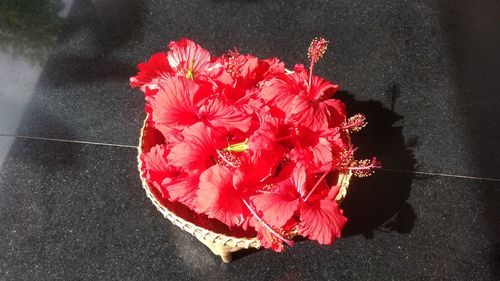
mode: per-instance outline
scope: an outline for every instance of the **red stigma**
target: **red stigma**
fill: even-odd
[[[325,38],[320,37],[320,39],[316,38],[312,40],[308,49],[308,57],[311,62],[312,63],[316,63],[323,56],[327,49],[329,42],[330,41],[323,39]]]

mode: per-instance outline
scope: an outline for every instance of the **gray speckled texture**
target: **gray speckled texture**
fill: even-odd
[[[15,140],[0,173],[0,240],[0,280],[7,280],[279,280],[313,280],[345,278],[351,280],[424,280],[460,279],[477,280],[495,280],[500,247],[498,241],[500,230],[497,222],[499,215],[500,185],[481,181],[435,177],[415,178],[412,184],[412,191],[406,204],[414,215],[396,216],[372,231],[368,236],[358,235],[356,225],[331,247],[320,246],[312,242],[301,242],[281,255],[270,251],[258,251],[242,257],[226,265],[195,239],[169,223],[152,206],[141,189],[136,170],[134,149],[28,140]],[[352,205],[353,199],[359,204],[370,204],[368,200],[380,201],[379,210],[370,210],[376,213],[384,212],[383,205],[390,204],[383,185],[374,187],[373,183],[399,176],[389,172],[380,172],[368,182],[357,180],[353,182],[353,192],[346,200],[346,205]],[[370,198],[358,198],[360,189],[377,189],[377,194]],[[346,206],[351,216],[367,210]],[[350,221],[360,227],[359,220]]]
[[[498,116],[500,83],[500,28],[497,22],[500,12],[499,1],[345,1],[216,1],[99,1],[93,2],[84,0],[74,2],[46,62],[34,78],[20,71],[12,89],[0,95],[0,102],[8,109],[25,112],[17,119],[2,118],[0,132],[25,135],[129,144],[135,144],[143,113],[143,104],[140,92],[129,89],[128,78],[136,72],[135,65],[155,52],[163,50],[169,41],[185,37],[194,39],[216,55],[234,46],[261,57],[278,56],[289,64],[306,61],[306,49],[311,37],[321,35],[332,40],[331,47],[316,69],[319,74],[339,84],[359,101],[376,100],[402,117],[399,121],[405,141],[413,144],[418,170],[455,174],[495,177],[500,176],[499,153],[496,138],[500,129]],[[31,95],[23,102],[15,103],[15,95]],[[12,79],[1,83],[12,87]]]
[[[370,125],[352,138],[360,146],[358,156],[378,155],[387,169],[430,172],[500,179],[499,120],[500,96],[500,1],[451,0],[383,1],[372,0],[308,1],[251,1],[197,0],[193,1],[113,0],[100,1],[80,0],[47,12],[30,13],[32,21],[17,31],[21,39],[26,33],[38,45],[41,37],[48,52],[34,52],[38,57],[28,56],[20,46],[9,51],[0,48],[0,135],[14,135],[135,145],[144,116],[142,95],[128,86],[128,78],[136,73],[135,65],[162,50],[169,41],[185,37],[192,38],[216,55],[235,46],[242,52],[264,57],[277,56],[287,63],[306,62],[306,49],[312,37],[321,36],[333,40],[316,73],[341,85],[339,97],[346,102],[350,113],[365,112]],[[163,219],[143,194],[136,170],[134,148],[75,144],[0,136],[0,280],[331,280],[336,279],[359,280],[498,280],[500,276],[500,182],[437,176],[421,177],[414,173],[381,171],[371,178],[353,181],[351,190],[343,206],[350,220],[341,239],[331,248],[304,241],[280,255],[266,250],[252,253],[225,265],[198,242]],[[40,6],[36,0],[16,2],[14,10]],[[0,43],[0,47],[9,46],[17,35]]]

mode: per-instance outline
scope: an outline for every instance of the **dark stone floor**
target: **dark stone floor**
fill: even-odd
[[[499,280],[500,273],[500,2],[493,0],[410,0],[271,1],[215,0],[178,1],[128,0],[39,0],[23,1],[3,0],[0,7],[0,280],[423,280]],[[343,207],[349,220],[342,239],[327,248],[308,241],[302,242],[280,254],[269,251],[259,251],[240,256],[230,264],[224,264],[195,239],[169,223],[153,207],[141,188],[136,169],[136,144],[144,114],[142,96],[128,86],[128,78],[135,73],[135,64],[164,49],[169,41],[189,37],[217,55],[235,46],[242,52],[264,57],[277,56],[289,64],[305,62],[307,45],[314,36],[323,36],[332,41],[327,53],[316,69],[318,74],[341,85],[339,97],[348,104],[350,113],[365,112],[368,118],[369,126],[353,138],[361,156],[378,155],[385,168],[369,178],[354,180]]]

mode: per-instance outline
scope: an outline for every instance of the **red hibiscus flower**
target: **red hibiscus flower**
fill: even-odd
[[[286,116],[286,122],[289,124],[300,124],[313,130],[322,130],[331,127],[339,126],[345,119],[346,112],[344,104],[336,99],[327,99],[338,90],[338,86],[331,83],[323,79],[308,73],[302,65],[296,65],[293,73],[280,75],[265,82],[261,92],[261,97],[269,104],[282,110]]]
[[[156,126],[164,135],[167,139],[171,139],[171,134],[176,135],[185,128],[198,122],[202,122],[214,128],[221,128],[227,131],[237,129],[246,132],[249,128],[253,117],[244,113],[236,106],[228,103],[214,95],[212,95],[211,88],[202,86],[189,79],[182,77],[172,77],[167,80],[159,84],[157,92],[148,99],[149,104],[152,109],[152,119]]]
[[[313,131],[307,127],[300,127],[290,131],[290,137],[287,141],[292,143],[292,147],[290,151],[290,158],[300,165],[304,167],[310,168],[320,172],[328,171],[332,169],[334,160],[333,158],[335,153],[337,154],[344,148],[344,144],[341,139],[339,130],[335,128],[330,128],[319,131]]]
[[[177,75],[183,76],[192,79],[201,76],[207,76],[214,66],[211,63],[211,58],[209,52],[204,49],[199,45],[188,39],[184,38],[178,41],[172,41],[168,46],[170,50],[167,55],[170,65]]]
[[[291,104],[290,114],[288,117],[288,122],[301,124],[314,130],[322,129],[339,126],[346,119],[346,113],[345,106],[341,101],[334,99],[328,99],[339,89],[338,85],[333,84],[321,78],[311,74],[309,81],[307,72],[302,65],[297,65],[294,70],[293,78],[298,84],[302,86],[302,92],[295,96]]]
[[[229,51],[227,56],[223,56],[217,61],[217,65],[223,65],[211,74],[217,77],[216,81],[219,88],[223,89],[228,98],[233,102],[242,102],[252,97],[252,95],[259,86],[259,82],[265,79],[284,72],[284,64],[275,58],[262,60],[250,55],[242,55],[237,51]]]
[[[147,89],[154,90],[158,88],[158,84],[170,77],[175,76],[182,76],[192,80],[200,78],[203,79],[208,73],[219,66],[210,62],[211,58],[209,52],[200,47],[199,45],[188,39],[182,39],[179,41],[173,41],[168,46],[171,50],[166,53],[156,53],[145,63],[138,64],[139,74],[130,78],[130,85],[133,87],[139,87],[145,94]],[[157,91],[150,91],[149,94],[153,94]]]

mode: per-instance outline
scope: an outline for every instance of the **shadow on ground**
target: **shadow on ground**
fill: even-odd
[[[410,195],[412,181],[414,176],[410,173],[383,171],[377,171],[373,176],[361,179],[353,178],[346,198],[342,204],[345,214],[349,219],[342,235],[347,236],[361,234],[368,238],[372,238],[375,230],[386,231],[396,231],[400,233],[410,233],[416,220],[416,215],[412,207],[407,201]],[[403,127],[395,124],[404,117],[385,107],[378,101],[357,101],[352,94],[345,92],[340,92],[337,97],[346,103],[349,117],[359,112],[365,114],[367,118],[368,124],[363,130],[352,135],[352,143],[357,147],[356,158],[360,159],[375,156],[381,161],[384,168],[411,171],[415,169],[416,161],[410,146],[417,141],[412,139],[410,145],[405,141],[402,131]],[[398,90],[396,86],[392,89],[393,101],[397,100]]]

